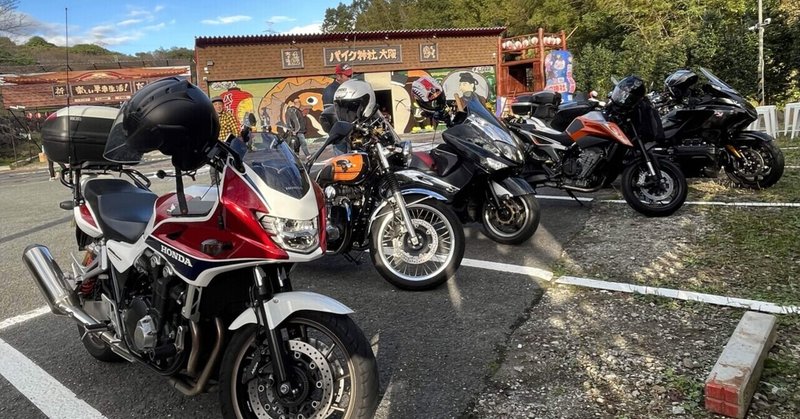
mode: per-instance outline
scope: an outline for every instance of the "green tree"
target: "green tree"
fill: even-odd
[[[49,48],[56,47],[56,45],[49,42],[40,36],[32,36],[24,45],[25,47],[32,48]]]
[[[71,53],[79,54],[100,56],[101,55],[112,55],[112,52],[100,46],[91,44],[78,44],[69,48]]]
[[[321,26],[321,30],[325,33],[336,32],[344,32],[351,31],[355,25],[356,17],[352,6],[348,6],[340,2],[336,8],[326,8],[324,20]]]

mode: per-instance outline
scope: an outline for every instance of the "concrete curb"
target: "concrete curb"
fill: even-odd
[[[746,312],[742,318],[708,377],[705,383],[705,408],[712,412],[736,418],[744,418],[760,378],[765,359],[776,338],[776,316],[752,312]]]

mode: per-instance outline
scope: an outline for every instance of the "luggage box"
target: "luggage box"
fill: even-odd
[[[44,151],[50,160],[58,163],[75,165],[90,162],[107,163],[103,156],[108,135],[119,111],[117,108],[101,106],[71,106],[59,110],[47,118],[42,127],[42,138]]]
[[[515,115],[542,117],[546,118],[551,117],[555,110],[561,102],[561,94],[556,92],[544,91],[539,92],[520,94],[511,105],[512,111]],[[545,114],[541,113],[545,110]]]

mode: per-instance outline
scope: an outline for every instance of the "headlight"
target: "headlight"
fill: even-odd
[[[488,167],[493,170],[499,170],[504,169],[508,167],[505,163],[499,161],[492,158],[487,158],[482,161],[483,165]]]
[[[279,246],[286,250],[296,251],[305,253],[309,253],[317,248],[319,244],[318,223],[318,217],[308,220],[296,220],[270,216],[264,213],[256,212],[256,216],[262,227],[273,239]]]
[[[522,160],[520,150],[516,147],[507,143],[500,141],[495,141],[494,143],[496,147],[500,150],[502,156],[514,162],[518,163],[522,163]]]

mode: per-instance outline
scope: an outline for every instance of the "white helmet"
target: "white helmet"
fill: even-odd
[[[359,80],[353,80],[351,79],[343,83],[336,91],[334,95],[334,107],[339,120],[353,123],[361,119],[367,119],[374,115],[377,108],[376,105],[375,93],[369,83]]]

